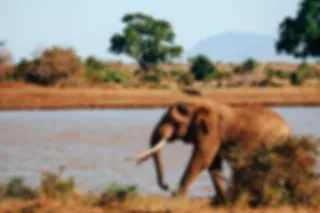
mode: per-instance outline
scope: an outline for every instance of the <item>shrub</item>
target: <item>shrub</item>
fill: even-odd
[[[191,70],[191,74],[192,72],[196,80],[210,80],[212,79],[214,74],[216,71],[216,67],[210,60],[207,56],[203,55],[199,55],[195,57],[192,63]]]
[[[142,74],[140,78],[140,81],[145,82],[158,83],[156,84],[160,83],[163,77],[164,73],[160,70],[153,70],[146,73]]]
[[[177,80],[181,75],[184,71],[174,70],[170,70],[169,73],[169,75]]]
[[[222,79],[226,79],[230,77],[231,75],[229,72],[216,70],[216,71],[213,76],[214,79],[218,80]]]
[[[267,76],[267,78],[272,78],[274,76],[280,79],[289,79],[291,74],[290,72],[287,72],[280,70],[269,68],[268,67],[265,71],[265,72]]]
[[[107,65],[104,61],[100,60],[93,56],[88,56],[85,61],[86,68],[90,70],[101,70],[106,68],[107,66]]]
[[[42,174],[41,181],[40,191],[45,195],[48,197],[53,198],[64,198],[71,195],[74,192],[75,186],[74,178],[70,177],[66,180],[62,180],[61,176],[64,170],[62,167],[58,170],[60,171],[56,174],[51,172],[45,172]]]
[[[77,73],[83,72],[84,68],[80,58],[76,54],[71,48],[66,48],[55,47],[49,48],[44,50],[40,57],[36,60],[35,67],[34,71],[29,73],[27,79],[32,82],[46,85],[50,85],[54,84],[57,80],[68,77]]]
[[[120,201],[122,202],[129,199],[136,197],[138,194],[136,185],[131,185],[121,184],[114,182],[108,187],[106,189],[101,195],[99,200],[98,201],[98,205],[104,205],[108,204],[112,202],[116,202]]]
[[[35,72],[37,62],[39,61],[35,60],[29,60],[25,58],[24,58],[19,61],[19,62],[15,67],[14,74],[15,78],[23,80],[27,80],[28,82],[28,76],[32,75],[33,72]]]
[[[294,85],[299,85],[303,84],[303,83],[305,79],[304,74],[302,72],[296,71],[294,72],[292,72],[290,76],[290,83]]]
[[[284,72],[280,70],[276,70],[275,72],[275,76],[276,76],[281,79],[289,79],[291,74],[292,73],[286,72]]]
[[[189,95],[196,96],[202,96],[202,92],[198,89],[194,88],[181,88],[181,90],[184,94],[185,93]]]
[[[35,190],[32,189],[25,185],[23,177],[15,177],[11,179],[6,185],[2,186],[2,196],[6,197],[15,198],[29,199],[33,199],[35,198],[37,194]]]
[[[192,73],[188,72],[184,72],[182,73],[181,73],[177,80],[178,82],[179,83],[180,83],[184,85],[188,86],[192,85],[194,81],[194,77]]]
[[[133,79],[132,74],[128,72],[119,71],[115,71],[110,69],[108,67],[104,69],[92,71],[93,75],[93,80],[96,82],[115,83],[122,84],[127,83]]]
[[[260,63],[256,60],[252,58],[249,58],[240,65],[236,67],[235,66],[234,73],[240,74],[243,73],[250,73],[259,67]]]
[[[306,137],[296,138],[292,137],[282,144],[274,147],[265,147],[259,151],[243,152],[236,148],[227,153],[234,170],[234,183],[231,190],[230,199],[232,203],[248,204],[252,206],[271,205],[280,205],[284,204],[295,205],[301,204],[310,205],[320,205],[320,179],[315,170],[318,156],[319,158],[319,140],[312,140]]]
[[[296,72],[300,72],[302,73],[304,78],[306,79],[308,78],[312,78],[316,77],[316,75],[313,71],[311,66],[306,63],[302,63],[297,67]]]
[[[18,79],[17,80],[14,74],[14,67],[12,65],[4,64],[0,64],[0,81],[17,81]]]

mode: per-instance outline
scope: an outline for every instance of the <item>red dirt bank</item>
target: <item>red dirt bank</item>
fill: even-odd
[[[316,106],[320,105],[320,89],[318,88],[263,88],[225,89],[219,89],[205,93],[201,96],[192,96],[182,92],[166,90],[130,89],[115,89],[93,88],[66,88],[44,87],[20,83],[0,83],[0,110],[35,109],[74,109],[97,108],[142,108],[165,107],[179,100],[186,100],[192,98],[203,98],[215,100],[215,101],[232,105],[253,105],[276,106]]]

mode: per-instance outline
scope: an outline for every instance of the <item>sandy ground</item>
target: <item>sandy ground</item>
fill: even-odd
[[[275,105],[280,106],[296,106],[300,105],[309,106],[313,106],[320,105],[320,88],[289,87],[279,88],[248,88],[226,89],[219,89],[202,93],[202,96],[195,96],[177,91],[154,89],[118,89],[96,88],[66,88],[44,87],[20,83],[0,83],[0,110],[17,109],[66,109],[105,108],[139,108],[166,107],[179,100],[202,98],[214,100],[218,102],[233,105],[260,105],[271,106]]]
[[[173,212],[182,213],[196,213],[200,212],[204,213],[208,212],[225,213],[271,213],[275,212],[280,213],[316,213],[320,212],[320,208],[297,206],[261,207],[257,208],[241,207],[214,207],[210,206],[210,200],[206,198],[189,200],[182,200],[152,196],[154,197],[141,198],[123,203],[116,203],[99,206],[87,200],[80,199],[76,200],[75,199],[64,201],[41,199],[32,201],[12,200],[6,200],[0,201],[0,212],[13,213],[17,212],[44,213],[50,212],[55,213],[55,212],[64,213],[90,213],[119,213],[169,213]]]

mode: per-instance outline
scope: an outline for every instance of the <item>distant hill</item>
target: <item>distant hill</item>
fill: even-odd
[[[201,41],[192,48],[185,51],[183,58],[185,60],[189,57],[194,56],[201,53],[207,55],[211,59],[215,61],[232,62],[238,63],[243,61],[249,57],[252,57],[262,62],[291,62],[298,61],[291,57],[284,55],[277,55],[275,50],[275,46],[276,38],[266,35],[261,35],[252,33],[232,32],[225,33],[213,36],[210,37]]]

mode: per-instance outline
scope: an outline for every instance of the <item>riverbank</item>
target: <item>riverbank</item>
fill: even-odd
[[[16,200],[4,200],[0,201],[0,212],[35,212],[39,213],[52,212],[57,212],[66,213],[70,212],[93,213],[102,213],[106,212],[111,213],[174,213],[196,213],[200,212],[204,213],[208,212],[225,213],[269,213],[273,212],[284,213],[318,213],[320,209],[315,207],[301,206],[290,206],[268,207],[251,208],[247,207],[214,207],[210,206],[210,199],[205,198],[185,200],[168,198],[157,196],[149,196],[151,197],[140,198],[122,203],[115,203],[101,206],[97,205],[92,205],[90,199],[82,197],[62,201],[60,200],[55,200],[44,198],[30,201]]]
[[[250,105],[277,106],[320,106],[320,89],[315,87],[293,87],[271,88],[239,88],[219,89],[208,91],[203,91],[200,96],[192,95],[176,90],[154,89],[135,89],[113,88],[69,88],[43,87],[21,83],[0,83],[0,110],[48,109],[86,109],[101,108],[105,109],[112,108],[149,108],[166,107],[179,100],[198,99],[210,99],[222,103],[239,106]]]

